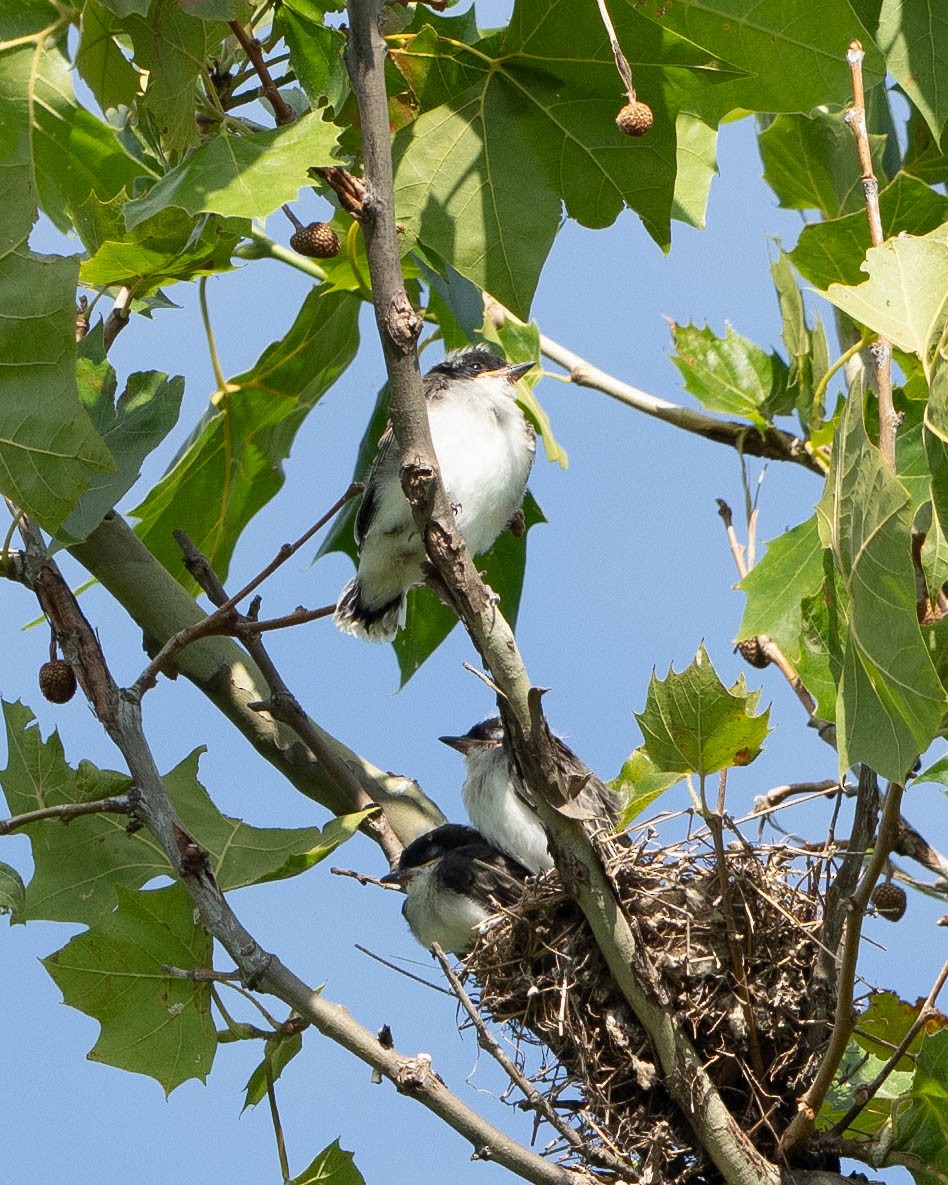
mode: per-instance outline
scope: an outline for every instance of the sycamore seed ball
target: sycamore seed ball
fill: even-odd
[[[291,248],[302,255],[314,258],[330,258],[339,254],[340,244],[337,234],[329,224],[321,222],[313,222],[298,230],[291,236],[290,243]]]
[[[651,108],[643,102],[637,101],[625,105],[616,116],[616,124],[620,131],[629,136],[640,137],[647,133],[652,126],[654,119]]]

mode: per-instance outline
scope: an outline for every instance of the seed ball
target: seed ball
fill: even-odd
[[[904,916],[907,906],[907,894],[901,886],[891,883],[883,883],[878,885],[873,889],[870,899],[878,914],[882,917],[892,922],[897,922]]]
[[[751,665],[759,669],[767,667],[772,661],[765,651],[757,636],[739,641],[737,648],[745,660]]]
[[[38,674],[38,681],[41,692],[48,701],[59,704],[68,702],[75,694],[77,683],[75,674],[70,664],[60,659],[55,659],[42,664]]]
[[[329,224],[321,222],[313,222],[298,230],[291,236],[290,245],[298,254],[314,258],[330,258],[339,254],[340,248],[340,242],[336,233]]]
[[[635,101],[624,106],[616,116],[616,126],[627,136],[638,137],[645,135],[652,127],[654,120],[653,112],[648,105],[639,101]]]

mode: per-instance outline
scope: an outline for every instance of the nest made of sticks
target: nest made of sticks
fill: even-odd
[[[816,936],[821,921],[820,864],[810,859],[801,867],[788,848],[737,844],[725,851],[723,868],[707,844],[695,841],[658,849],[636,846],[613,849],[606,864],[623,909],[639,936],[681,1028],[687,1033],[732,1114],[762,1152],[772,1154],[777,1134],[795,1112],[796,1099],[816,1064],[829,1027],[811,1022],[808,986],[817,956]],[[485,931],[464,963],[483,1015],[508,1026],[518,1041],[546,1045],[557,1061],[536,1074],[536,1085],[582,1137],[593,1164],[598,1151],[634,1170],[638,1180],[707,1185],[721,1181],[665,1089],[646,1035],[617,990],[579,908],[564,892],[555,871],[529,884],[522,900]]]

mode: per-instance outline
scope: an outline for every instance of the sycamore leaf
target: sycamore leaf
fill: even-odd
[[[616,776],[608,785],[621,797],[621,817],[616,829],[621,831],[627,828],[633,820],[670,788],[681,781],[682,773],[665,771],[657,768],[644,749],[640,747],[631,753]]]
[[[643,733],[645,753],[660,771],[694,773],[702,777],[725,768],[750,764],[759,753],[768,731],[769,708],[755,716],[760,692],[747,692],[742,676],[730,690],[721,683],[702,644],[691,665],[679,674],[672,667],[663,681],[652,673],[645,709],[635,717]]]
[[[842,217],[814,222],[804,227],[790,257],[801,275],[822,289],[836,283],[855,287],[861,283],[865,275],[862,265],[871,244],[865,211],[861,210]],[[900,172],[879,194],[880,214],[885,234],[889,239],[904,233],[919,236],[933,231],[948,219],[948,198],[915,177]]]
[[[918,756],[938,733],[948,702],[923,639],[916,615],[916,586],[909,545],[912,525],[911,498],[906,489],[888,470],[879,451],[866,434],[861,394],[855,390],[848,400],[835,441],[832,467],[818,513],[822,544],[832,549],[836,569],[845,585],[849,607],[849,622],[836,713],[840,769],[863,761],[885,778],[901,782]]]
[[[364,1178],[355,1165],[353,1153],[341,1149],[338,1138],[333,1143],[320,1152],[303,1172],[293,1178],[287,1185],[364,1185]]]
[[[758,141],[764,168],[764,178],[775,192],[782,207],[820,210],[828,219],[859,210],[865,222],[865,203],[857,154],[853,150],[853,134],[842,112],[831,113],[819,108],[811,116],[795,115],[779,115],[761,134]],[[869,139],[876,176],[885,176],[881,166],[887,140],[884,135],[871,135]]]
[[[672,359],[684,378],[686,389],[695,396],[707,410],[745,417],[760,427],[766,427],[776,415],[786,414],[793,406],[792,394],[788,397],[788,367],[775,351],[768,354],[753,342],[735,333],[730,325],[726,325],[724,338],[717,337],[709,327],[685,326],[674,324],[671,330],[676,352]]]
[[[930,233],[919,237],[902,235],[868,251],[863,269],[871,277],[856,288],[832,284],[822,295],[860,323],[885,336],[897,347],[918,356],[930,380],[934,365],[934,356],[944,342],[948,321],[948,225],[948,221]]]
[[[0,915],[9,914],[14,917],[22,911],[25,898],[25,888],[22,878],[17,870],[4,862],[0,862]]]
[[[15,921],[40,919],[92,923],[114,908],[116,885],[135,890],[152,879],[173,872],[165,856],[146,830],[127,835],[125,815],[104,814],[85,817],[67,827],[55,819],[34,823],[23,829],[31,839],[34,871]],[[223,890],[297,875],[316,863],[351,836],[366,812],[331,821],[325,828],[257,828],[220,813],[197,778],[198,750],[162,778],[185,830],[207,852],[214,875]],[[4,704],[9,760],[0,777],[11,814],[63,803],[91,801],[125,792],[130,779],[113,771],[101,771],[87,761],[74,770],[66,762],[58,732],[43,741],[32,712],[21,704]]]
[[[893,1129],[890,1150],[911,1158],[911,1163],[921,1166],[913,1174],[918,1185],[933,1185],[944,1182],[948,1176],[948,1032],[943,1030],[924,1038],[918,1053],[910,1088],[893,1105]]]
[[[264,1060],[255,1068],[246,1084],[243,1110],[250,1106],[255,1106],[267,1095],[268,1071],[270,1081],[276,1082],[288,1064],[301,1052],[303,1041],[302,1033],[297,1032],[287,1035],[282,1034],[266,1040],[264,1047]]]
[[[225,392],[218,392],[194,433],[162,479],[132,513],[140,520],[136,531],[161,562],[187,582],[172,535],[172,530],[183,527],[225,580],[230,558],[240,533],[256,512],[274,496],[284,482],[283,464],[304,419],[352,361],[358,346],[358,317],[362,301],[351,293],[326,291],[317,287],[308,295],[288,333],[265,350],[253,368],[229,381]]]
[[[281,205],[295,200],[301,188],[310,184],[306,169],[315,164],[328,164],[334,157],[339,130],[314,113],[272,131],[237,136],[226,130],[188,156],[184,162],[168,173],[142,197],[128,203],[125,215],[127,227],[131,229],[169,207],[180,207],[192,216],[204,212],[216,213],[226,217],[262,218]]]
[[[888,68],[926,120],[936,143],[942,139],[948,119],[948,88],[944,85],[948,72],[948,12],[939,0],[915,0],[909,4],[901,0],[882,0],[876,42],[885,55]]]
[[[78,259],[39,255],[19,247],[0,261],[0,351],[0,491],[48,530],[55,532],[89,485],[92,474],[113,471],[116,465],[77,397],[75,370],[75,295]]]
[[[142,462],[166,436],[176,423],[184,390],[184,378],[168,379],[167,375],[154,371],[132,374],[122,395],[115,401],[116,375],[104,353],[101,322],[81,343],[77,375],[81,402],[115,459],[118,468],[112,473],[95,478],[56,535],[60,541],[73,542],[86,538],[138,479]]]
[[[585,227],[610,226],[626,204],[636,211],[656,243],[667,246],[677,170],[676,116],[685,98],[727,71],[713,56],[626,5],[613,12],[619,38],[632,62],[640,95],[647,95],[656,119],[647,139],[631,141],[614,126],[618,107],[613,58],[594,9],[580,9],[568,0],[518,0],[508,28],[467,45],[458,30],[426,14],[426,27],[398,38],[391,56],[410,84],[423,113],[394,137],[397,215],[412,236],[447,259],[466,276],[525,319],[541,268],[559,227],[562,207]],[[701,217],[696,205],[714,170],[703,142],[701,153],[691,153],[688,188],[682,196],[691,222]]]
[[[122,33],[122,22],[100,0],[84,0],[81,13],[80,35],[75,64],[80,75],[92,92],[103,111],[122,106],[130,107],[138,93],[140,76],[120,47],[117,39]]]
[[[760,634],[770,635],[794,662],[800,649],[800,605],[803,598],[814,594],[821,588],[823,579],[823,557],[816,516],[815,515],[768,543],[765,555],[738,585],[747,597],[744,614],[738,633],[738,639],[750,638]]]
[[[216,1051],[216,1034],[210,1011],[211,985],[167,974],[166,966],[191,970],[211,965],[212,941],[195,914],[193,903],[180,883],[169,888],[137,893],[116,885],[118,909],[104,916],[89,930],[72,939],[63,949],[41,961],[62,992],[65,1003],[98,1020],[102,1029],[88,1059],[155,1078],[168,1093],[190,1077],[205,1081]]]

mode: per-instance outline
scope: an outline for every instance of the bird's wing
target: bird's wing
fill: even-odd
[[[524,882],[531,873],[517,861],[488,845],[480,843],[466,846],[448,854],[443,858],[440,871],[442,881],[446,888],[469,896],[488,909],[493,910],[512,904],[522,895]]]
[[[380,438],[378,450],[366,480],[366,486],[355,522],[355,538],[360,547],[376,512],[379,484],[382,474],[393,463],[395,441],[391,426],[388,425]]]

